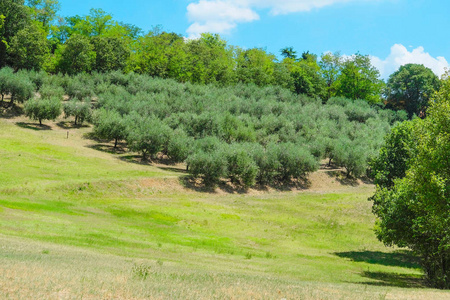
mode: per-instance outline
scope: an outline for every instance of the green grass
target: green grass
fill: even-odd
[[[12,298],[156,298],[222,299],[226,298],[279,299],[340,299],[409,298],[419,295],[419,299],[450,297],[448,293],[425,289],[417,262],[408,252],[387,248],[377,241],[372,230],[374,221],[368,196],[374,191],[372,186],[345,188],[332,193],[310,192],[253,192],[248,194],[200,193],[182,187],[178,181],[179,173],[172,173],[152,166],[129,163],[120,159],[121,155],[101,152],[91,148],[90,141],[83,138],[86,128],[72,131],[68,140],[64,130],[33,131],[0,120],[0,246],[0,284],[0,292]]]

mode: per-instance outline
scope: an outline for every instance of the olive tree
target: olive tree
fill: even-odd
[[[114,140],[114,148],[117,148],[118,141],[125,139],[127,136],[127,128],[126,121],[118,112],[111,110],[106,110],[102,109],[97,112],[94,117],[94,134],[101,139]]]
[[[72,100],[67,102],[63,105],[64,114],[66,118],[72,116],[75,118],[74,123],[75,127],[77,125],[82,125],[85,120],[89,120],[91,116],[91,105],[90,101],[79,101],[75,99]]]
[[[42,120],[55,120],[61,113],[61,103],[60,99],[56,98],[44,99],[35,98],[26,102],[24,106],[25,115],[30,118],[34,120],[38,120],[40,125],[42,126]]]

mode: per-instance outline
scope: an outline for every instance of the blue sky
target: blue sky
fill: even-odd
[[[450,40],[445,33],[450,27],[450,1],[440,0],[250,0],[132,0],[125,1],[111,0],[60,0],[62,8],[59,13],[63,16],[82,15],[88,14],[90,8],[100,8],[113,15],[116,20],[137,25],[146,31],[157,25],[162,25],[164,30],[179,33],[185,36],[194,38],[204,31],[218,33],[231,44],[245,48],[258,47],[266,48],[269,52],[279,55],[279,50],[287,46],[292,46],[300,53],[307,50],[316,54],[339,51],[346,56],[357,52],[372,56],[372,62],[380,71],[385,78],[403,64],[410,63],[423,63],[440,76],[449,65],[447,61],[450,57]]]

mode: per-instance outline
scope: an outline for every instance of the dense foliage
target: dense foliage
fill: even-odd
[[[429,109],[427,118],[423,120],[417,119],[412,122],[408,122],[394,128],[392,132],[386,137],[386,144],[381,150],[379,158],[374,161],[373,167],[378,189],[372,199],[374,203],[373,210],[378,218],[376,232],[379,239],[388,245],[397,245],[401,247],[409,246],[421,259],[422,265],[429,282],[433,287],[450,289],[450,235],[448,230],[450,226],[449,203],[450,195],[450,165],[448,159],[450,148],[449,138],[450,134],[450,87],[449,80],[445,78],[443,87],[435,97]]]
[[[347,170],[347,176],[360,176],[365,174],[371,157],[376,154],[392,124],[406,118],[405,113],[385,110],[378,106],[371,106],[367,101],[333,97],[323,104],[322,100],[297,94],[278,86],[259,87],[255,85],[239,84],[226,87],[181,83],[168,79],[160,79],[133,73],[125,74],[119,71],[107,73],[79,74],[74,76],[62,75],[49,75],[43,72],[25,71],[14,73],[12,69],[2,68],[0,74],[2,95],[11,95],[10,106],[14,99],[25,101],[25,115],[40,121],[58,117],[62,107],[65,117],[73,117],[77,126],[88,120],[94,124],[94,133],[98,138],[114,142],[114,149],[122,142],[130,150],[141,154],[143,160],[154,160],[164,155],[174,163],[185,163],[190,173],[207,184],[215,184],[226,177],[234,184],[248,187],[257,184],[282,184],[305,180],[307,174],[316,170],[322,158]],[[29,100],[33,95],[36,91],[36,96],[33,100]],[[69,100],[63,100],[65,94]]]
[[[440,82],[438,77],[434,74],[432,70],[422,65],[414,64],[407,64],[400,67],[399,70],[391,75],[387,83],[386,96],[387,100],[390,105],[399,109],[405,109],[408,113],[410,117],[415,114],[423,117],[424,116],[430,99],[435,92],[439,90]]]
[[[244,49],[230,45],[217,34],[204,33],[197,39],[187,39],[176,33],[163,31],[159,26],[146,33],[135,26],[115,21],[112,16],[101,9],[91,9],[88,15],[62,18],[56,15],[60,7],[59,0],[5,0],[0,3],[0,67],[8,65],[14,69],[44,70],[50,73],[60,73],[74,75],[81,73],[121,71],[125,73],[132,72],[149,75],[153,77],[168,78],[181,82],[227,86],[241,83],[262,86],[279,86],[300,94],[320,98],[324,101],[334,96],[341,96],[355,100],[362,99],[372,103],[381,102],[382,83],[379,72],[371,65],[369,57],[358,54],[344,58],[337,54],[326,53],[319,58],[307,51],[298,56],[293,48],[281,49],[281,55],[285,58],[280,60],[274,55],[261,48]]]
[[[342,98],[332,98],[325,105],[319,100],[298,95],[280,87],[260,88],[254,85],[237,85],[223,88],[179,83],[171,80],[153,79],[147,76],[114,72],[104,75],[98,74],[90,78],[96,85],[90,87],[97,95],[96,107],[98,111],[94,117],[94,131],[102,138],[114,140],[117,147],[117,141],[124,140],[129,148],[142,154],[143,159],[154,159],[159,155],[165,155],[175,162],[186,162],[189,172],[209,184],[217,183],[220,178],[229,178],[232,182],[250,187],[256,183],[265,184],[282,183],[304,179],[306,174],[317,169],[320,160],[326,158],[346,168],[348,176],[364,175],[370,157],[377,153],[385,134],[393,123],[405,119],[405,114],[372,107],[365,101]],[[73,83],[84,79],[78,76],[68,79]]]

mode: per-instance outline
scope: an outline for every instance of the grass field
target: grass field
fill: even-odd
[[[416,259],[406,251],[384,247],[373,235],[374,218],[371,212],[371,203],[366,199],[374,192],[371,185],[342,185],[335,179],[323,174],[315,179],[310,190],[303,191],[251,190],[244,194],[221,189],[211,192],[201,192],[180,184],[181,169],[174,167],[163,168],[135,162],[129,153],[108,153],[109,148],[85,137],[91,131],[88,127],[76,129],[53,123],[42,130],[24,119],[3,119],[0,125],[0,298],[13,299],[111,299],[350,299],[450,299],[450,293],[426,288]]]

